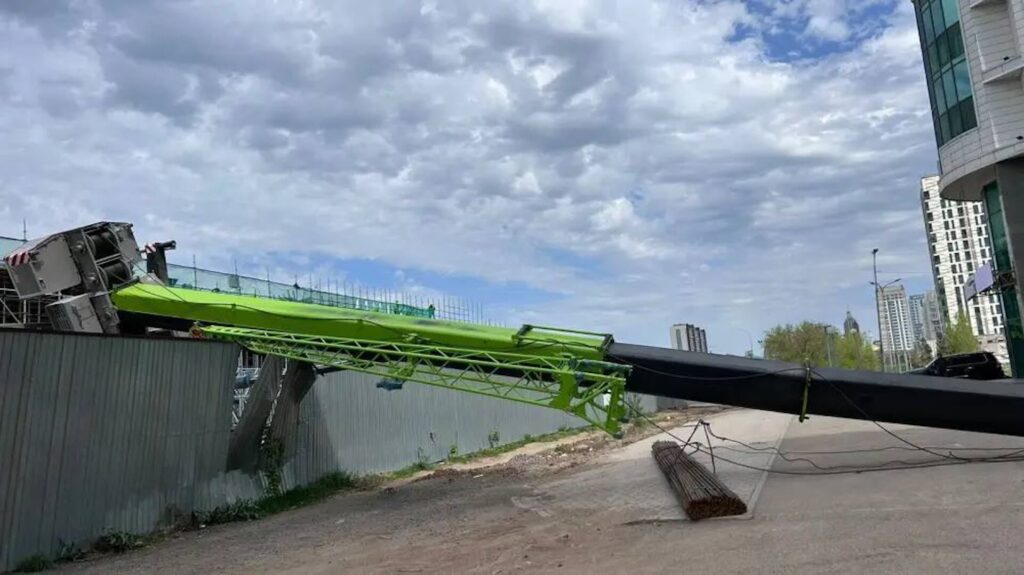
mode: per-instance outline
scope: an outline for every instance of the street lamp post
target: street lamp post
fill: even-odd
[[[831,330],[829,325],[825,325],[824,328],[825,338],[825,342],[827,355],[827,359],[829,367],[834,367],[831,344]]]
[[[738,327],[734,328],[745,333],[748,337],[749,348],[749,352],[750,358],[754,358],[754,351],[753,338],[750,332],[744,328]]]
[[[875,287],[876,314],[878,323],[879,335],[879,346],[880,350],[882,371],[886,372],[886,359],[884,345],[884,335],[881,322],[880,294],[886,288],[901,281],[901,277],[881,285],[878,283],[877,270],[877,258],[878,248],[872,249],[874,281],[870,283]]]
[[[874,248],[872,251],[874,280],[872,283],[875,289],[876,316],[877,318],[879,333],[879,342],[882,372],[886,372],[885,365],[885,361],[884,344],[882,334],[879,292],[877,273],[877,258],[878,248]]]
[[[879,294],[884,292],[885,289],[901,281],[901,277],[881,285],[873,281],[876,289],[876,307],[879,308],[879,318],[880,318]],[[882,372],[886,371],[886,367],[884,350],[884,337],[882,331],[881,324],[879,319],[879,335],[880,351],[882,354]],[[899,358],[898,352],[901,350],[894,349],[889,351],[893,358],[893,363],[896,363],[897,371],[900,369],[898,364]],[[890,320],[890,336],[893,340],[895,346],[895,336],[892,335],[892,325]]]
[[[902,278],[898,277],[879,286],[878,282],[874,283],[874,290],[877,290],[874,294],[874,299],[876,299],[876,305],[878,305],[879,294],[885,294],[887,287],[899,282]],[[886,371],[886,361],[885,348],[883,342],[885,339],[882,334],[882,321],[880,318],[879,323],[879,349],[882,353],[882,370]],[[889,350],[889,354],[892,355],[892,363],[896,364],[896,370],[899,371],[899,349]],[[889,337],[892,339],[894,347],[896,344],[896,338],[892,333],[892,321],[890,318],[889,325]],[[882,313],[880,309],[879,314]]]

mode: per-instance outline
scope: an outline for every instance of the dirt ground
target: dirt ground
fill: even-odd
[[[538,503],[536,485],[567,478],[593,465],[598,456],[659,432],[652,426],[630,429],[624,440],[615,440],[602,433],[593,432],[548,443],[531,444],[501,456],[437,469],[406,479],[384,483],[371,490],[341,493],[320,503],[252,522],[222,525],[178,533],[148,547],[122,555],[108,555],[61,567],[63,572],[76,573],[506,573],[537,571],[591,572],[608,567],[624,539],[658,526],[624,526],[629,519],[619,513],[595,514],[591,510],[547,509]],[[660,424],[672,426],[721,410],[712,408],[681,414],[662,415]]]
[[[731,410],[706,417],[718,434],[749,444],[753,449],[717,444],[719,478],[748,502],[748,515],[692,523],[686,520],[650,455],[650,444],[664,435],[620,442],[597,436],[578,437],[574,445],[527,446],[519,452],[484,462],[486,470],[465,465],[363,491],[340,494],[321,503],[250,523],[223,525],[176,535],[138,551],[61,567],[70,573],[312,573],[472,573],[628,573],[891,573],[900,575],[942,573],[1024,573],[1024,554],[1020,553],[1020,527],[1024,521],[1024,462],[1000,462],[826,475],[793,475],[810,470],[806,463],[785,461],[766,451],[776,446],[792,453],[810,454],[826,465],[877,466],[891,459],[931,460],[932,454],[912,453],[871,423],[816,417],[800,424],[791,416],[746,410]],[[919,445],[1015,450],[1024,448],[1022,439],[897,425],[898,434]]]

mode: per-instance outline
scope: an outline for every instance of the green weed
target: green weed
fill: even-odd
[[[110,530],[105,533],[95,542],[93,546],[97,551],[104,552],[122,553],[137,548],[144,546],[145,542],[142,538],[134,534],[120,530]]]
[[[240,500],[235,502],[219,506],[207,512],[200,512],[195,514],[194,523],[198,524],[213,525],[233,522],[246,521],[250,521],[260,519],[264,514],[260,508],[258,503],[251,500]]]
[[[359,487],[363,483],[353,475],[343,472],[335,472],[326,475],[310,484],[292,489],[281,494],[267,497],[257,502],[256,506],[262,513],[267,515],[306,505],[326,498],[340,491]]]
[[[54,561],[43,555],[37,554],[25,558],[18,562],[14,568],[14,572],[25,573],[31,573],[43,571],[50,569],[54,567]]]

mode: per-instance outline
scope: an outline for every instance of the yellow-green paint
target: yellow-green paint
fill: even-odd
[[[305,303],[275,300],[242,295],[171,288],[161,285],[137,283],[113,292],[112,299],[119,310],[181,319],[207,324],[243,327],[299,334],[373,341],[415,342],[492,352],[510,352],[546,357],[570,356],[585,360],[602,360],[609,337],[581,332],[569,332],[548,328],[531,329],[525,335],[522,330],[424,318],[409,317]]]
[[[620,364],[580,359],[572,356],[544,357],[532,354],[486,351],[476,348],[457,348],[419,342],[374,341],[214,325],[196,329],[203,337],[233,341],[255,352],[280,356],[321,366],[366,373],[382,377],[386,383],[409,382],[434,386],[564,411],[616,435],[626,414],[623,396],[625,379],[631,368]]]

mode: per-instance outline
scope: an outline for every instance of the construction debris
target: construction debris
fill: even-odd
[[[674,442],[666,441],[658,441],[652,445],[652,454],[679,499],[684,511],[689,519],[695,521],[708,518],[745,514],[747,510],[746,505],[739,497],[706,468],[687,454],[681,446]]]

